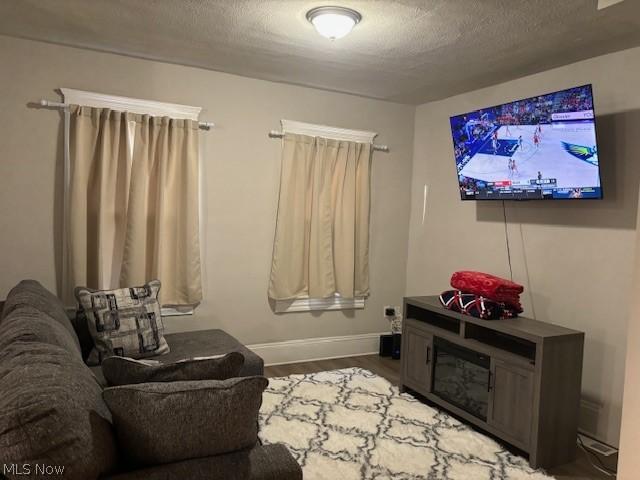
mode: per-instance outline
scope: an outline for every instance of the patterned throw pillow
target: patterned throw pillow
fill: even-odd
[[[75,290],[75,296],[86,317],[89,329],[95,345],[87,360],[90,365],[100,364],[103,359],[114,355],[141,358],[169,353],[169,348],[163,336],[164,330],[157,297],[161,286],[160,281],[154,280],[141,287],[137,287],[98,291],[79,286]]]

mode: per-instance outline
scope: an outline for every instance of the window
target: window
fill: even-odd
[[[62,88],[67,106],[65,110],[65,210],[63,278],[65,294],[72,296],[73,289],[77,284],[100,289],[142,284],[154,278],[159,278],[163,285],[160,293],[161,303],[171,308],[167,313],[188,313],[202,299],[200,263],[200,254],[199,139],[197,118],[201,108],[113,96]]]
[[[370,172],[372,144],[375,133],[356,131],[283,120],[283,138],[281,178],[269,290],[269,297],[274,300],[276,312],[364,308],[364,302],[369,293],[369,240]]]

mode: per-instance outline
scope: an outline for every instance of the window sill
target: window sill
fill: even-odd
[[[161,309],[161,316],[164,317],[188,316],[194,315],[194,307],[189,306],[179,307],[174,307],[163,306]]]
[[[304,312],[309,311],[320,311],[343,310],[364,309],[365,305],[365,297],[360,297],[347,299],[338,297],[320,299],[314,298],[305,298],[289,300],[276,300],[275,305],[275,312],[278,313]]]

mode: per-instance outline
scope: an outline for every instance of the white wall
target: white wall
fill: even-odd
[[[166,319],[168,331],[213,328],[223,328],[247,344],[272,342],[303,338],[364,334],[388,330],[388,326],[382,315],[383,304],[400,304],[404,292],[413,138],[414,107],[324,91],[257,80],[199,69],[0,36],[0,179],[0,299],[21,279],[33,277],[55,291],[59,276],[62,145],[61,113],[28,107],[28,103],[44,98],[58,100],[54,88],[65,87],[204,107],[203,120],[216,122],[216,128],[202,134],[204,165],[204,238],[203,251],[204,299],[195,316]],[[281,118],[380,132],[376,142],[390,145],[391,153],[374,153],[372,175],[371,256],[371,296],[364,311],[274,315],[267,301],[267,288],[274,232],[280,161],[280,141],[267,138],[268,131],[279,128]]]
[[[462,269],[474,269],[509,277],[502,207],[500,202],[462,202],[459,197],[449,123],[450,116],[509,101],[582,84],[593,83],[596,107],[599,148],[605,199],[601,201],[565,202],[507,202],[508,232],[511,246],[514,280],[525,286],[524,303],[526,315],[586,332],[581,427],[611,444],[618,444],[623,388],[628,307],[630,300],[638,192],[640,139],[640,49],[636,48],[588,60],[502,84],[419,106],[416,115],[407,283],[407,294],[437,293],[447,288],[451,272]],[[423,191],[425,183],[429,188],[426,217],[422,224]]]

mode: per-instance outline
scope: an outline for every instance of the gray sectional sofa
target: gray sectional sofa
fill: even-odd
[[[86,337],[81,324],[75,327],[59,300],[36,281],[23,281],[12,290],[1,307],[0,320],[0,479],[3,473],[9,478],[50,478],[39,474],[46,467],[64,467],[62,478],[82,480],[102,479],[119,480],[149,479],[230,480],[302,480],[302,470],[283,445],[261,445],[258,440],[253,447],[217,455],[157,465],[138,465],[125,461],[114,428],[112,415],[103,399],[104,380],[99,369],[85,366],[82,352],[87,350]],[[159,359],[166,361],[238,351],[245,355],[245,365],[241,375],[262,375],[263,360],[220,329],[195,334],[183,333],[165,336],[173,352]]]
[[[209,356],[228,353],[233,351],[241,353],[244,357],[244,364],[240,372],[239,376],[264,375],[264,364],[262,358],[247,348],[232,336],[219,329],[210,330],[166,334],[165,338],[170,347],[171,351],[165,355],[146,358],[148,359],[168,363],[189,358]],[[92,370],[101,383],[105,384],[100,366],[91,366]],[[86,352],[90,347],[85,346],[81,348]],[[91,340],[89,338],[81,343]]]

